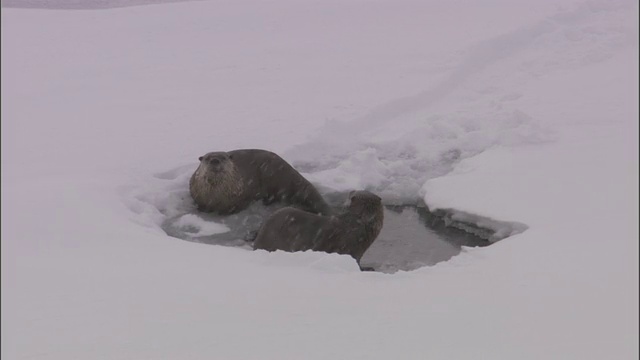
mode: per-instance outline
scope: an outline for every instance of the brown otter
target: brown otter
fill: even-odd
[[[211,152],[199,158],[200,164],[190,179],[190,193],[200,211],[217,213],[222,215],[235,213],[246,208],[254,201],[261,200],[266,204],[278,201],[295,206],[307,211],[319,214],[331,214],[331,209],[318,192],[315,187],[281,157],[270,151],[253,149],[245,149],[226,152]]]
[[[380,197],[368,191],[355,191],[350,194],[350,205],[345,213],[334,216],[323,216],[313,214],[289,207],[278,210],[263,224],[254,242],[253,249],[263,249],[269,251],[281,250],[292,252],[309,250],[351,255],[358,263],[363,255],[379,234],[383,224],[383,208]]]

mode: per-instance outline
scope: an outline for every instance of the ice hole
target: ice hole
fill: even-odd
[[[363,270],[391,273],[401,270],[408,271],[446,261],[460,253],[464,247],[478,247],[487,246],[510,235],[524,231],[527,227],[522,224],[495,221],[452,210],[440,210],[432,212],[418,200],[411,204],[401,205],[385,205],[385,215],[384,224],[380,234],[362,258],[360,265]],[[198,212],[194,206],[179,206],[182,211],[165,220],[162,225],[163,230],[170,236],[189,241],[216,245],[242,247],[248,249],[252,248],[251,244],[264,220],[272,213],[284,205],[279,204],[266,206],[260,203],[256,203],[237,214],[222,216]],[[348,192],[325,193],[323,195],[329,204],[339,211],[343,211]],[[190,197],[185,197],[182,201],[191,202]]]

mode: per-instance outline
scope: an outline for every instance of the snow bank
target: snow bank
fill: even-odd
[[[549,118],[532,116],[532,112],[522,104],[533,95],[524,90],[541,77],[550,77],[573,67],[584,67],[610,59],[614,51],[628,46],[635,38],[634,29],[615,22],[624,18],[627,11],[624,2],[586,3],[570,7],[544,19],[482,41],[461,52],[458,59],[445,59],[452,69],[422,92],[394,100],[379,106],[350,122],[330,122],[308,143],[294,147],[287,154],[294,163],[304,169],[308,177],[335,189],[367,188],[382,194],[388,202],[402,203],[413,200],[426,180],[446,174],[462,159],[469,158],[495,146],[518,146],[548,142],[557,139],[554,128]],[[500,67],[501,71],[486,71],[493,66]],[[561,106],[540,106],[553,110]]]

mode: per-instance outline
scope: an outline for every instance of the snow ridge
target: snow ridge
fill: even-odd
[[[327,122],[322,130],[307,143],[292,148],[285,155],[313,181],[336,190],[363,188],[381,194],[387,203],[411,203],[418,197],[419,189],[428,179],[444,175],[453,169],[460,160],[471,157],[495,146],[518,146],[555,141],[558,137],[546,119],[535,118],[521,108],[520,102],[526,99],[526,84],[542,76],[551,76],[558,71],[574,67],[582,67],[608,59],[616,51],[634,44],[637,35],[632,27],[613,24],[603,19],[622,17],[634,7],[631,1],[585,2],[569,10],[562,10],[546,19],[482,42],[458,52],[459,62],[441,82],[416,95],[393,100],[374,109],[364,116],[349,122]]]

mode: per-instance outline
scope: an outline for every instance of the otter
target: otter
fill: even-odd
[[[316,215],[290,207],[282,208],[271,215],[261,227],[253,245],[254,250],[261,249],[269,251],[282,250],[289,252],[304,251],[309,250],[351,255],[359,264],[363,255],[379,234],[383,224],[384,212],[380,197],[368,191],[355,191],[350,194],[350,203],[346,212],[333,216]]]
[[[189,183],[190,193],[200,211],[226,215],[238,212],[248,207],[252,202],[262,200],[266,205],[276,202],[281,202],[313,213],[326,215],[331,214],[331,209],[313,185],[283,159],[275,153],[269,151],[256,149],[243,149],[226,152],[211,152],[199,157],[200,164],[192,176]]]

